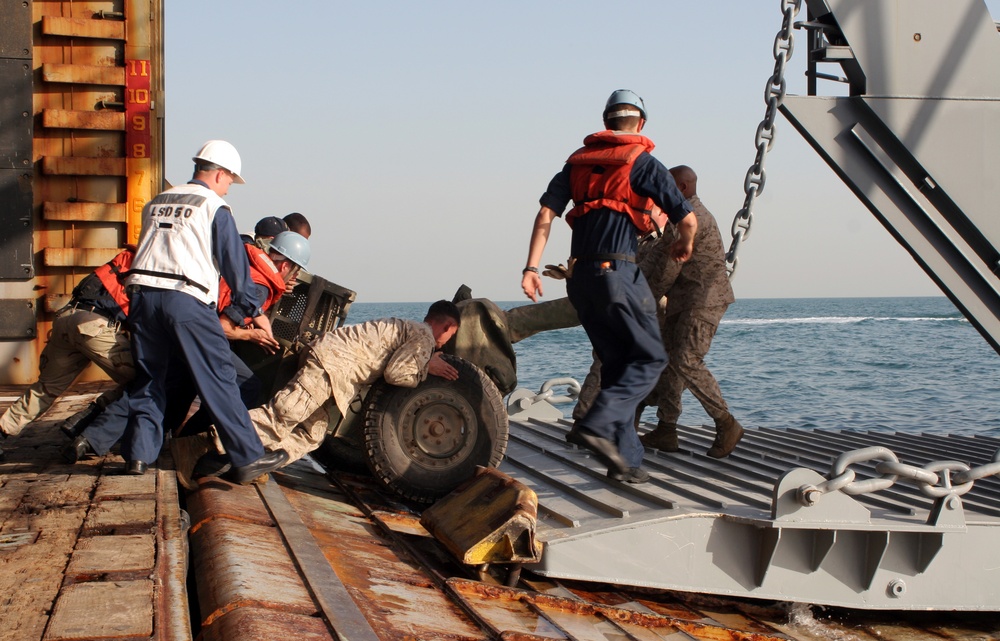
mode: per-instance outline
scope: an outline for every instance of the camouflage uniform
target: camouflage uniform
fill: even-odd
[[[118,384],[123,385],[132,379],[135,373],[128,335],[120,321],[111,320],[101,313],[68,307],[59,312],[53,322],[50,337],[40,356],[39,378],[0,418],[0,434],[16,435],[29,423],[47,411],[58,397],[69,388],[79,374],[92,362],[96,364]],[[115,395],[109,393],[107,401],[114,400]],[[120,390],[115,390],[116,395],[120,395]]]
[[[285,449],[289,455],[289,462],[296,460],[318,447],[326,436],[331,415],[344,415],[360,388],[374,383],[381,377],[391,384],[404,387],[415,387],[426,378],[429,361],[435,348],[435,340],[430,327],[427,323],[398,319],[382,319],[344,327],[324,334],[307,348],[304,364],[290,383],[267,405],[250,411],[250,417],[265,448],[269,450]]]
[[[647,274],[652,273],[651,283],[659,276],[657,286],[665,289],[654,289],[654,296],[664,292],[669,293],[661,321],[661,330],[669,362],[647,402],[658,406],[657,416],[661,422],[676,423],[681,413],[681,395],[687,388],[701,403],[709,415],[718,422],[728,416],[728,408],[717,382],[703,362],[719,324],[728,307],[735,299],[728,279],[721,234],[714,218],[696,195],[688,198],[699,221],[693,256],[680,266],[670,261],[665,250],[668,245],[662,245],[663,251],[651,252]],[[656,262],[665,263],[657,270]],[[655,244],[665,243],[665,238]]]

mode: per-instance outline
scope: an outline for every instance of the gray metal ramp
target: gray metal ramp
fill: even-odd
[[[634,485],[613,481],[590,453],[564,441],[571,424],[567,420],[511,419],[509,448],[500,470],[533,489],[539,497],[538,537],[545,545],[542,561],[529,569],[546,577],[874,609],[1000,610],[1000,483],[994,475],[960,484],[963,475],[989,472],[1000,438],[835,430],[749,429],[734,454],[720,461],[705,456],[715,434],[709,427],[680,427],[682,452],[666,453],[647,449],[643,465],[653,476],[649,483]]]

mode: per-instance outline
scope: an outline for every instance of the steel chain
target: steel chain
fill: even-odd
[[[574,402],[578,401],[581,388],[581,384],[573,378],[554,378],[546,381],[542,384],[538,394],[531,396],[522,398],[517,401],[517,405],[522,409],[526,409],[532,405],[544,401],[555,404]],[[553,388],[560,385],[566,385],[566,395],[556,395]]]
[[[942,482],[941,487],[919,483],[920,490],[926,495],[935,498],[940,498],[953,493],[962,496],[973,488],[974,481],[969,481],[954,486],[951,472],[956,470],[961,473],[970,471],[970,466],[964,463],[953,461],[939,461],[928,464],[925,469],[930,472],[944,472],[941,476]]]
[[[968,481],[975,481],[990,475],[1000,474],[1000,447],[995,452],[992,458],[992,462],[972,469],[966,472],[961,472],[954,477],[954,482],[962,484]]]
[[[786,90],[785,68],[792,55],[794,44],[793,36],[794,20],[801,8],[801,0],[781,0],[783,19],[781,28],[776,35],[773,47],[775,63],[774,70],[765,87],[764,99],[767,106],[764,118],[758,126],[755,137],[756,155],[753,163],[748,170],[744,182],[745,202],[733,220],[731,231],[733,239],[726,256],[728,275],[730,279],[734,276],[739,262],[738,253],[743,241],[749,237],[753,219],[753,212],[756,198],[763,192],[766,180],[765,159],[773,144],[776,132],[775,122],[778,110],[785,96]]]
[[[1000,448],[995,454],[991,462],[974,468],[965,463],[957,461],[932,461],[923,467],[902,463],[892,451],[884,447],[876,446],[842,453],[833,463],[826,480],[814,486],[808,485],[799,489],[800,502],[811,506],[818,501],[819,495],[840,490],[849,495],[858,495],[888,489],[900,479],[914,482],[925,496],[940,498],[953,494],[961,496],[972,490],[975,481],[990,476],[1000,474]],[[879,477],[855,481],[856,473],[850,465],[876,461],[875,470]]]
[[[891,451],[884,447],[876,446],[844,453],[838,457],[831,468],[831,475],[842,475],[851,464],[878,460],[898,463],[898,457]],[[892,486],[897,479],[896,475],[889,473],[881,473],[881,477],[849,482],[842,489],[845,494],[852,495],[857,495],[886,489]]]

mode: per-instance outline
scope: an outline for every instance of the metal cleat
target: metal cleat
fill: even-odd
[[[438,540],[462,562],[471,565],[518,563],[533,563],[541,560],[542,546],[535,538],[537,510],[537,497],[534,491],[495,469],[479,467],[474,477],[423,512],[420,522],[422,526]]]

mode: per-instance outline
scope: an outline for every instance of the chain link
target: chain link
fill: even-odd
[[[990,476],[1000,474],[1000,448],[991,462],[974,468],[965,463],[957,461],[933,461],[922,467],[902,463],[892,451],[884,447],[876,446],[847,452],[839,456],[832,465],[826,480],[816,485],[806,485],[798,489],[799,501],[805,505],[815,505],[822,494],[840,490],[849,495],[858,495],[888,489],[900,479],[914,482],[925,496],[940,498],[952,495],[964,495],[972,489],[975,481]],[[856,472],[849,466],[860,463],[868,463],[876,460],[875,470],[879,477],[856,481]]]
[[[883,461],[891,463],[898,463],[898,457],[891,451],[885,447],[875,446],[845,453],[838,457],[831,469],[831,475],[841,475],[847,470],[849,466],[855,463],[875,461]],[[857,495],[886,489],[892,486],[897,479],[897,475],[882,471],[880,477],[847,483],[842,489],[845,494],[852,495]]]
[[[774,70],[765,87],[764,99],[766,106],[765,116],[757,128],[755,139],[756,153],[754,161],[748,170],[744,182],[745,201],[743,205],[734,218],[731,230],[733,239],[726,256],[728,274],[730,279],[735,275],[739,261],[738,253],[743,241],[749,237],[753,219],[753,212],[756,199],[763,192],[766,181],[765,159],[774,142],[776,131],[775,122],[778,110],[785,96],[786,90],[785,68],[792,55],[794,44],[793,36],[794,20],[801,8],[801,0],[781,0],[783,19],[781,28],[776,35],[773,47],[773,54],[775,61]]]
[[[538,394],[521,398],[516,401],[517,406],[523,410],[537,403],[545,401],[551,404],[557,404],[575,402],[579,399],[579,395],[581,390],[581,384],[573,378],[554,378],[546,381],[542,385]],[[557,386],[562,386],[566,386],[566,391],[565,395],[556,395],[554,389]]]

